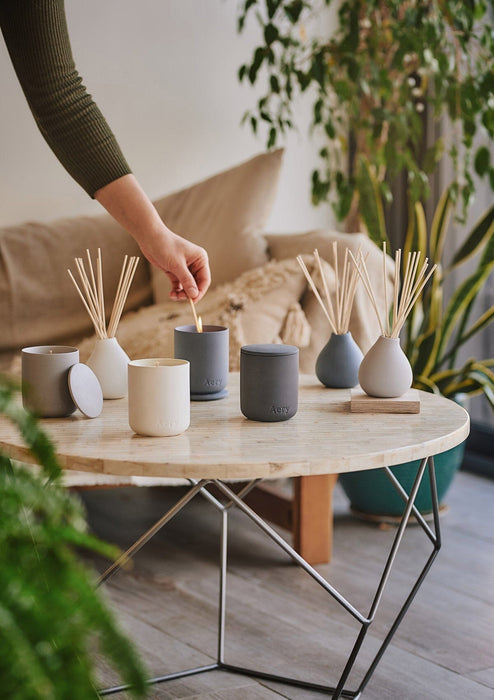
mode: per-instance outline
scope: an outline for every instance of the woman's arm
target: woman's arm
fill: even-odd
[[[133,175],[107,122],[87,91],[76,69],[69,39],[63,0],[0,0],[0,25],[17,75],[37,124],[47,143],[71,176],[115,218],[135,239],[148,260],[167,274],[172,283],[171,297],[177,299],[188,297],[198,300],[204,295],[210,283],[209,265],[206,252],[168,229]]]
[[[210,273],[207,254],[204,249],[175,234],[164,224],[155,208],[133,175],[129,174],[118,179],[97,191],[94,196],[102,205],[135,239],[143,253],[150,262],[167,274],[172,284],[170,296],[175,299],[191,298],[197,301],[205,295],[210,283]]]
[[[131,172],[116,140],[103,115],[87,91],[76,69],[69,39],[63,0],[0,0],[0,24],[14,68],[36,122],[43,136],[54,153],[72,177],[92,197],[95,191],[112,181]]]

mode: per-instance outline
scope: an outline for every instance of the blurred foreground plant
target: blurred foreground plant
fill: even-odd
[[[0,451],[0,693],[2,700],[87,700],[97,698],[94,658],[94,641],[98,642],[98,648],[133,688],[134,697],[143,697],[146,687],[142,665],[130,642],[119,628],[101,593],[96,590],[94,577],[78,558],[75,549],[83,548],[113,559],[118,555],[118,550],[87,533],[85,518],[81,505],[60,484],[61,471],[56,459],[54,447],[33,416],[22,409],[16,399],[18,387],[9,380],[0,378],[0,417],[14,422],[40,466],[39,473],[15,463]]]

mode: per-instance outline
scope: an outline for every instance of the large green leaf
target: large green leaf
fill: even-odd
[[[449,359],[457,349],[480,331],[487,327],[491,323],[494,321],[494,305],[493,305],[482,314],[477,320],[465,333],[460,336],[455,345],[444,357],[444,360]]]
[[[443,285],[442,268],[439,263],[435,272],[432,276],[430,286],[424,292],[423,301],[425,312],[424,325],[428,331],[440,327],[443,309]]]
[[[486,242],[482,253],[480,257],[479,266],[489,265],[494,263],[494,230],[492,226],[490,228],[490,236],[486,236]]]
[[[439,395],[441,392],[435,384],[430,378],[421,376],[416,376],[418,377],[414,377],[413,383],[413,387],[419,389],[431,392]]]
[[[441,340],[438,348],[437,357],[438,362],[440,363],[447,344],[453,332],[456,325],[472,300],[479,292],[489,275],[494,264],[492,263],[481,267],[462,283],[452,296],[444,315],[444,318],[441,329]]]
[[[434,361],[437,353],[437,348],[440,338],[439,329],[435,328],[418,338],[415,346],[416,352],[412,367],[414,374],[423,377],[429,375],[434,365]]]
[[[378,182],[372,170],[368,161],[365,157],[360,157],[358,162],[357,181],[357,187],[359,194],[359,210],[370,238],[381,248],[384,241],[388,242],[386,231],[383,205]]]
[[[429,246],[429,250],[431,258],[434,263],[438,263],[441,261],[443,249],[451,215],[454,205],[450,188],[445,190],[440,199],[435,210],[431,226]]]
[[[483,393],[493,408],[494,408],[494,372],[487,368],[483,362],[477,362],[472,365],[472,369],[468,376],[475,380],[477,380],[482,387]]]
[[[493,238],[494,230],[494,205],[488,210],[487,210],[476,224],[463,244],[453,257],[450,267],[453,268],[464,262],[473,255],[488,241]]]
[[[403,260],[407,259],[409,253],[416,251],[421,251],[425,256],[427,253],[427,227],[425,214],[423,206],[420,202],[416,202],[413,208],[409,207],[409,222],[403,250]]]

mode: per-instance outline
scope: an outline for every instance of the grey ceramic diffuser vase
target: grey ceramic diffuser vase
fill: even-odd
[[[400,345],[399,338],[380,336],[376,342],[365,355],[360,366],[359,375],[359,384],[368,395],[381,398],[391,398],[401,396],[410,389],[413,379],[413,373],[409,362]]]
[[[360,365],[363,358],[363,354],[352,336],[350,331],[340,334],[332,334],[328,342],[317,356],[315,371],[320,382],[327,387],[334,388],[350,388],[358,385],[358,374]]]

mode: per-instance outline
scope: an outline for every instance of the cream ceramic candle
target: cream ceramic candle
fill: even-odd
[[[138,434],[148,436],[171,436],[183,433],[190,425],[190,366],[188,361],[179,359],[162,358],[132,360],[128,366],[128,391],[129,425]]]
[[[69,346],[52,346],[35,346],[22,349],[22,395],[24,407],[42,417],[59,417],[71,415],[75,411],[76,406],[70,394],[68,382],[69,369],[79,361],[79,352],[77,348]]]

